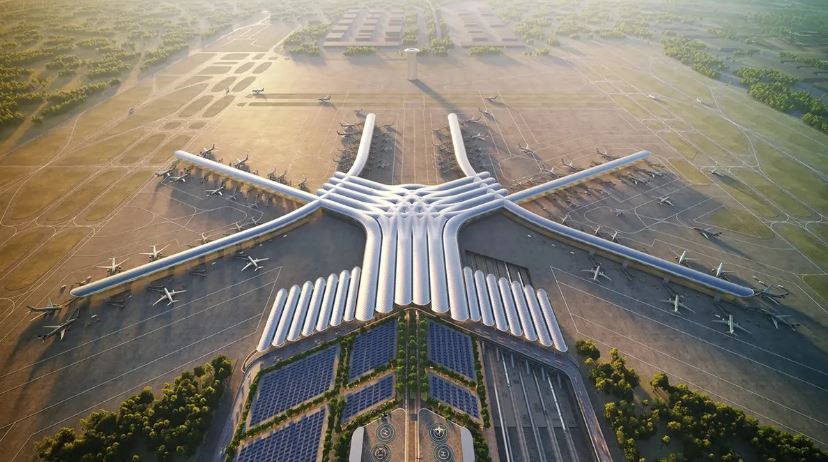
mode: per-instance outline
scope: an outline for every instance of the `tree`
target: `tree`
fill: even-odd
[[[669,382],[667,375],[663,372],[657,372],[653,377],[649,384],[655,389],[659,389],[669,393],[672,387]]]

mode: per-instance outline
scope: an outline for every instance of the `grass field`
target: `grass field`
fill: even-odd
[[[173,137],[162,145],[152,156],[149,163],[156,164],[161,163],[172,157],[177,150],[184,149],[186,145],[192,138],[192,136],[180,134]]]
[[[34,249],[47,240],[53,233],[52,228],[39,227],[21,233],[12,237],[0,247],[0,255],[4,255],[0,260],[0,275],[4,274],[11,266],[15,264],[27,255]]]
[[[709,179],[700,171],[689,162],[682,159],[668,159],[669,163],[676,169],[683,178],[693,185],[709,185],[710,183]]]
[[[0,188],[11,182],[25,177],[32,169],[31,167],[0,167]]]
[[[812,288],[817,294],[825,300],[828,301],[828,275],[804,275],[803,279],[808,286]]]
[[[135,129],[92,144],[61,157],[54,164],[59,165],[74,166],[79,165],[94,165],[107,163],[122,153],[129,146],[145,135],[146,132],[140,129]]]
[[[23,290],[27,288],[45,274],[64,258],[69,251],[92,231],[87,228],[75,228],[63,232],[53,237],[37,250],[5,280],[5,289],[11,291]]]
[[[718,209],[709,215],[710,222],[714,225],[734,232],[762,239],[772,239],[774,235],[773,231],[754,216],[740,208],[723,207]]]
[[[137,191],[140,186],[150,179],[151,175],[151,170],[142,169],[133,171],[121,180],[118,188],[105,195],[98,198],[86,212],[83,216],[84,220],[91,222],[99,221],[107,216]]]
[[[112,123],[114,117],[121,117],[127,114],[130,108],[136,106],[148,98],[152,92],[152,85],[138,85],[117,95],[105,102],[87,111],[78,119],[78,123],[75,131],[75,140],[82,141],[90,135],[97,133],[104,127]]]
[[[163,98],[156,99],[142,107],[137,108],[134,114],[113,128],[112,133],[117,133],[136,128],[172,114],[187,104],[202,91],[207,88],[208,84],[204,83],[181,89],[173,92]]]
[[[678,135],[672,132],[667,132],[660,135],[660,136],[672,147],[689,160],[695,159],[699,152],[696,148]]]
[[[765,174],[800,200],[822,214],[828,214],[828,188],[823,180],[807,167],[793,160],[782,155],[767,143],[757,141],[755,144],[760,164]]]
[[[126,169],[121,168],[102,170],[90,180],[82,185],[76,190],[72,194],[68,195],[56,206],[47,212],[43,219],[48,222],[58,222],[75,216],[84,208],[94,201],[102,192],[111,186],[116,185],[119,178],[125,173]]]
[[[729,165],[736,163],[736,159],[715,143],[701,133],[696,132],[694,133],[689,133],[685,135],[690,142],[703,153],[720,164]]]
[[[123,164],[133,164],[142,160],[158,147],[166,137],[166,135],[162,133],[156,133],[143,139],[133,146],[131,147],[119,158],[118,163]]]
[[[828,247],[813,235],[805,230],[795,225],[783,224],[775,224],[774,229],[812,261],[824,270],[828,270]]]
[[[231,95],[227,95],[217,100],[204,111],[203,116],[206,117],[213,117],[223,110],[233,101],[234,97]]]
[[[199,112],[208,104],[212,101],[213,97],[212,95],[203,95],[185,107],[179,114],[180,117],[188,118],[193,116]]]
[[[58,200],[90,174],[86,168],[76,167],[46,167],[32,177],[23,185],[13,201],[7,213],[7,217],[12,220],[20,220],[33,217]]]
[[[781,210],[798,217],[808,217],[813,215],[812,211],[806,207],[794,197],[783,190],[763,176],[760,175],[753,171],[745,169],[735,169],[734,172],[737,177],[760,193],[766,198],[775,204]]]
[[[746,138],[736,126],[711,111],[703,109],[697,106],[678,102],[671,102],[670,109],[679,115],[687,122],[729,151],[737,155],[744,155],[749,152]]]
[[[3,165],[11,165],[40,166],[51,160],[66,143],[72,130],[70,126],[63,126],[39,137],[21,146],[0,159]]]
[[[779,212],[776,208],[754,192],[749,186],[732,176],[722,177],[717,176],[718,184],[722,186],[733,198],[759,215],[765,218],[774,218],[779,216]]]
[[[645,119],[653,117],[650,113],[630,98],[630,97],[623,95],[612,95],[611,98],[622,107],[626,109],[634,116],[638,118]]]

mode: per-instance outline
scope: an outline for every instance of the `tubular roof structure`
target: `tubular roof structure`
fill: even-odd
[[[268,320],[259,349],[280,345],[351,320],[369,321],[378,313],[387,314],[396,306],[427,305],[436,313],[448,313],[456,321],[472,320],[565,351],[566,347],[547,297],[539,292],[462,267],[458,238],[461,228],[471,220],[496,212],[506,212],[549,234],[559,236],[621,260],[630,262],[706,290],[733,297],[748,297],[755,294],[752,289],[664,260],[541,217],[521,207],[520,203],[629,165],[650,156],[648,151],[642,151],[511,195],[487,172],[475,172],[468,160],[456,114],[449,114],[449,124],[457,163],[465,174],[463,178],[437,185],[386,185],[359,177],[368,159],[376,115],[368,114],[354,164],[347,172],[336,172],[314,195],[184,151],[175,152],[179,160],[304,204],[297,209],[279,218],[232,235],[73,289],[72,295],[82,297],[111,290],[122,285],[206,256],[249,240],[266,236],[307,217],[316,210],[324,209],[351,219],[365,229],[366,241],[362,265],[350,271],[330,275],[278,293]]]

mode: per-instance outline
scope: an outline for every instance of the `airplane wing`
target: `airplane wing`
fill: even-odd
[[[734,323],[734,327],[737,329],[749,334],[751,333],[750,331],[740,325],[736,323]]]
[[[156,302],[154,302],[152,306],[155,306],[162,301],[168,297],[165,295],[161,296]]]
[[[611,281],[612,279],[608,276],[605,274],[601,273],[600,275],[607,279],[607,280]]]
[[[694,310],[690,308],[684,304],[679,304],[680,307],[683,308],[688,311],[695,313],[695,310]]]
[[[252,261],[251,263],[247,263],[242,269],[241,271],[244,271],[253,264]]]
[[[54,325],[52,326],[42,326],[43,328],[48,329],[55,329],[60,327],[61,326]]]
[[[61,329],[59,336],[60,334],[59,340],[63,340],[63,339],[65,335],[66,329]]]
[[[722,324],[729,325],[729,322],[723,319],[715,319],[710,321],[713,323],[717,323]]]

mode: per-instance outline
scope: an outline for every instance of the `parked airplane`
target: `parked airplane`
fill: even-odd
[[[681,254],[676,256],[675,259],[679,265],[682,265],[687,266],[688,262],[694,260],[688,257],[687,256],[687,252],[688,251],[684,250]]]
[[[727,333],[731,335],[736,335],[737,329],[745,332],[746,333],[750,334],[751,332],[744,328],[739,323],[734,320],[733,315],[728,315],[728,318],[725,320],[716,315],[718,319],[711,320],[714,323],[723,324],[727,326]]]
[[[528,154],[535,154],[535,152],[532,148],[531,150],[527,142],[526,146],[523,146],[519,144],[519,148],[523,153]]]
[[[462,124],[460,125],[465,125],[467,123],[471,122],[476,123],[480,121],[481,120],[481,116],[477,116],[477,117],[466,119],[460,122]]]
[[[591,269],[585,269],[581,271],[593,274],[592,275],[592,280],[598,282],[600,282],[598,277],[603,277],[611,281],[611,278],[601,271],[601,267],[598,264],[595,268]]]
[[[681,297],[677,294],[675,294],[672,299],[661,300],[662,302],[670,304],[673,306],[674,312],[679,313],[679,307],[691,312],[696,312],[681,302]]]
[[[495,96],[490,96],[483,98],[490,102],[494,102],[498,97],[498,95],[493,95]]]
[[[340,122],[340,126],[344,128],[354,128],[359,124],[355,123],[346,123]]]
[[[724,279],[726,279],[726,274],[733,273],[733,271],[725,271],[723,268],[723,262],[721,262],[718,266],[711,269],[711,273],[713,273],[716,277]]]
[[[755,276],[753,276],[753,279],[762,286],[761,290],[754,289],[755,296],[761,296],[775,304],[781,304],[778,300],[786,297],[790,295],[790,291],[783,286],[778,284],[773,288],[766,283],[760,280]],[[773,292],[774,288],[783,291],[781,292]]]
[[[610,239],[613,242],[617,242],[618,238],[618,234],[619,232],[617,229],[612,235]]]
[[[787,320],[791,317],[791,315],[774,313],[768,310],[762,309],[763,313],[770,319],[776,329],[779,329],[779,322],[785,325],[795,331],[797,325]]]
[[[180,175],[174,176],[168,176],[168,179],[172,182],[186,182],[186,178],[189,177],[190,173],[189,172],[185,172]]]
[[[201,235],[200,239],[191,244],[188,245],[188,247],[194,247],[208,243],[210,241],[205,234],[206,233],[201,233]]]
[[[610,155],[605,151],[601,151],[600,149],[596,148],[596,152],[603,158],[609,160],[614,160],[618,158],[617,156]]]
[[[169,306],[177,302],[179,300],[173,299],[174,295],[187,292],[184,290],[170,290],[163,286],[163,295],[156,301],[151,305],[154,306],[163,301],[166,300],[168,301],[167,306]]]
[[[209,148],[203,148],[199,153],[199,155],[203,157],[207,157],[211,155],[216,149],[216,144],[211,144],[213,145]]]
[[[478,133],[474,135],[469,139],[476,140],[485,140],[485,136],[482,132],[478,132]]]
[[[248,268],[252,266],[254,269],[254,271],[258,271],[263,266],[259,265],[260,262],[269,260],[269,258],[261,258],[257,259],[252,257],[248,255],[247,257],[248,261],[248,263],[243,267],[241,271],[245,271]]]
[[[249,155],[246,155],[244,159],[237,159],[237,162],[232,165],[234,168],[239,169],[246,166],[246,163],[249,159]]]
[[[108,274],[112,275],[116,274],[122,270],[121,266],[126,260],[116,264],[114,256],[113,258],[112,256],[110,265],[102,266],[96,266],[96,268],[106,269]]]
[[[718,168],[715,167],[710,170],[711,174],[721,177],[725,177],[727,176],[726,174],[719,171]]]
[[[482,109],[478,108],[478,110],[480,113],[488,118],[494,118],[493,114],[487,109]]]
[[[616,218],[617,217],[623,215],[624,211],[623,209],[617,208],[614,210]]]
[[[656,96],[652,94],[647,94],[648,98],[653,99],[651,100],[659,101],[659,98]]]
[[[592,233],[596,236],[599,236],[599,233],[602,227],[600,224],[594,229],[594,233]]]
[[[326,95],[324,96],[316,99],[321,103],[326,104],[330,102],[331,101],[331,97],[330,95]]]
[[[57,325],[51,326],[42,326],[45,328],[52,329],[44,335],[38,335],[42,342],[51,337],[58,335],[59,337],[59,341],[63,339],[67,330],[69,326],[76,322],[79,316],[79,309],[76,309],[69,319]]]
[[[561,224],[565,224],[566,222],[569,218],[569,214],[566,214],[561,220]]]
[[[152,251],[150,252],[144,252],[140,253],[143,255],[147,255],[149,257],[150,261],[153,261],[159,259],[162,255],[162,251],[167,248],[169,244],[159,249],[154,244],[152,247]]]
[[[172,166],[165,170],[159,171],[154,172],[155,176],[163,177],[165,178],[170,176],[175,170],[175,166]]]
[[[253,89],[251,93],[256,96],[258,96],[262,95],[265,89],[264,87],[260,89]]]
[[[208,196],[213,196],[217,195],[222,196],[222,191],[226,190],[224,184],[221,184],[218,188],[212,189],[207,189],[206,192]]]
[[[664,204],[672,207],[673,206],[674,206],[673,202],[670,200],[670,196],[662,196],[664,197],[659,197],[658,200],[660,204]]]
[[[52,316],[63,308],[63,306],[54,304],[50,299],[48,305],[41,307],[33,307],[27,304],[27,307],[31,313],[38,313],[38,315],[31,319],[33,320],[39,317],[45,317]]]
[[[720,231],[714,231],[711,227],[704,228],[694,227],[692,228],[696,231],[706,239],[711,240],[717,237],[723,233]]]
[[[580,169],[575,166],[574,166],[573,162],[567,159],[562,159],[561,161],[563,165],[567,167],[570,171],[576,172],[580,170]]]
[[[300,190],[308,192],[307,181],[307,177],[304,177],[303,179],[297,186]]]

